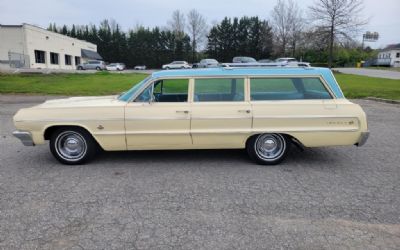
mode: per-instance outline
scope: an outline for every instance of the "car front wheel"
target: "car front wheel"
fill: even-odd
[[[50,141],[50,150],[54,157],[59,161],[64,164],[71,165],[75,165],[82,164],[89,161],[95,156],[97,149],[97,143],[89,133],[85,130],[81,128],[60,128],[55,131],[51,136]]]
[[[248,140],[246,147],[248,153],[251,159],[259,164],[266,165],[274,165],[280,163],[285,157],[288,151],[290,143],[286,136],[281,134],[271,133],[263,134],[254,136]]]

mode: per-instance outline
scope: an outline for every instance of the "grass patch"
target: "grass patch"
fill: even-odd
[[[100,95],[117,94],[127,90],[137,83],[144,79],[148,75],[144,74],[115,74],[107,72],[99,72],[92,74],[51,74],[47,75],[43,74],[0,74],[0,93],[18,93],[64,95]]]
[[[101,95],[118,94],[129,89],[135,84],[144,79],[148,75],[144,74],[117,74],[106,72],[100,72],[93,74],[51,74],[47,75],[43,74],[0,74],[0,93],[14,93],[64,95]],[[347,98],[356,98],[375,97],[396,100],[400,100],[400,80],[387,79],[337,73],[335,75],[344,93]],[[172,85],[170,91],[176,91],[176,86]]]
[[[376,78],[356,75],[342,74],[334,74],[338,82],[346,97],[347,98],[355,98],[376,97],[380,98],[396,100],[400,100],[400,80],[387,79],[383,78]]]

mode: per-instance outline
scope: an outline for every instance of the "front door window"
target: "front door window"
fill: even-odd
[[[143,91],[141,95],[136,98],[135,102],[155,102],[159,103],[174,102],[188,102],[188,89],[189,79],[165,79],[163,80],[159,80],[150,85],[147,89]]]

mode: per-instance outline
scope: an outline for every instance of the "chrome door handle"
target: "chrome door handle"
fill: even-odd
[[[247,114],[251,113],[251,110],[238,110],[238,112],[243,113],[247,113]]]
[[[189,111],[187,110],[179,110],[177,111],[176,112],[176,113],[180,113],[189,114]]]

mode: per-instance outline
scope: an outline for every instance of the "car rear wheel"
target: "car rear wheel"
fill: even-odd
[[[251,159],[259,164],[266,165],[274,165],[280,163],[285,157],[289,149],[290,143],[286,136],[281,134],[271,133],[263,134],[254,136],[248,140],[246,147],[248,153]]]
[[[96,70],[99,71],[102,69],[100,67],[96,67]]]
[[[50,150],[54,157],[59,161],[64,164],[71,165],[75,165],[82,164],[89,161],[95,156],[97,149],[97,143],[89,133],[85,130],[81,128],[60,128],[54,132],[51,136],[50,141]]]
[[[83,70],[83,68],[84,67],[80,66],[79,65],[78,70]]]

